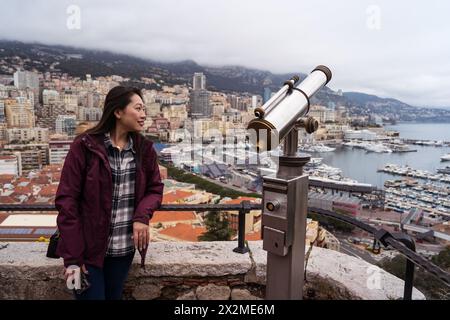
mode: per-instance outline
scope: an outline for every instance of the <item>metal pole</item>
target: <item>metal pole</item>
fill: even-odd
[[[284,152],[284,156],[296,156],[298,148],[298,132],[295,128],[286,136],[283,147]]]
[[[309,155],[297,154],[298,130],[292,130],[287,136],[284,142],[284,155],[279,158],[279,167],[276,176],[263,176],[263,214],[262,218],[263,232],[263,249],[267,251],[266,299],[281,300],[301,300],[303,296],[303,283],[306,229],[307,202],[308,192],[308,176],[303,174],[303,165],[309,161]]]
[[[243,208],[239,210],[238,221],[238,247],[232,250],[235,252],[243,254],[249,252],[249,250],[245,245],[245,223],[246,213],[248,213],[248,211],[245,207],[249,201],[244,201],[240,204],[242,204]]]
[[[412,300],[412,296],[414,276],[414,271],[415,265],[411,260],[407,259],[406,262],[404,290],[404,295],[403,300]],[[403,233],[393,233],[392,236],[397,240],[401,242],[410,249],[415,252],[416,250],[415,243],[413,238],[407,234]]]

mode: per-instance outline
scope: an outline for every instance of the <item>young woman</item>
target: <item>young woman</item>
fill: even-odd
[[[76,299],[121,299],[124,284],[137,247],[144,261],[150,235],[148,225],[153,213],[161,205],[163,190],[156,155],[152,142],[146,139],[139,133],[143,128],[146,116],[141,91],[135,88],[117,86],[109,91],[105,100],[102,118],[96,126],[77,136],[72,144],[65,160],[55,201],[58,212],[57,223],[60,234],[57,252],[64,260],[64,268],[66,279],[74,272],[66,267],[73,265],[79,266],[90,284],[89,288],[80,294],[75,294]]]

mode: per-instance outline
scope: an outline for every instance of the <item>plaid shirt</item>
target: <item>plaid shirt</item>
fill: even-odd
[[[108,240],[107,256],[124,256],[135,252],[134,242],[132,238],[133,230],[133,220],[135,193],[135,177],[136,173],[135,160],[135,152],[132,140],[130,136],[127,144],[122,151],[112,145],[109,133],[105,134],[104,142],[107,152],[111,169],[113,186],[112,213],[109,237]]]

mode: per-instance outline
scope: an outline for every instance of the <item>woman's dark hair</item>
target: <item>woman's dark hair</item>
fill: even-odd
[[[110,132],[114,128],[116,124],[116,118],[114,114],[115,110],[123,110],[131,102],[131,98],[134,94],[138,95],[142,99],[144,98],[140,89],[133,87],[120,86],[116,86],[109,91],[105,99],[102,117],[97,125],[85,131],[86,134],[98,134]]]

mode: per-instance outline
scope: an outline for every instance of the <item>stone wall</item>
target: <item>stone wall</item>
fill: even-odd
[[[237,242],[199,242],[193,243],[159,242],[151,243],[148,251],[145,270],[140,268],[140,257],[137,253],[124,290],[124,299],[194,299],[205,300],[209,299],[234,300],[264,299],[266,260],[267,253],[262,250],[262,241],[249,241],[250,253],[240,254],[233,252]],[[403,281],[364,261],[335,251],[314,247],[309,258],[304,293],[304,299],[401,299],[403,295]],[[47,243],[10,242],[0,244],[0,299],[72,299],[71,293],[66,289],[62,271],[62,259],[49,259],[45,257]],[[412,299],[426,299],[422,293],[414,289]]]

